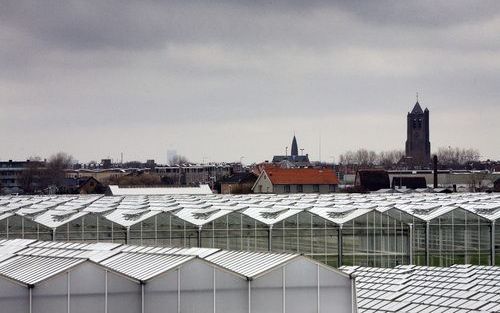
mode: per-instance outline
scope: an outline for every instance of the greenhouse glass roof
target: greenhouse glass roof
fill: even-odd
[[[110,221],[125,227],[130,227],[158,214],[167,212],[193,225],[202,226],[232,212],[240,212],[249,217],[268,225],[272,225],[304,211],[310,212],[337,224],[343,224],[371,211],[385,212],[389,210],[398,210],[423,221],[430,221],[456,209],[466,210],[493,222],[500,217],[500,195],[479,193],[431,194],[414,193],[402,194],[326,194],[252,195],[197,195],[103,196],[64,195],[56,196],[0,196],[0,220],[16,215],[23,216],[49,228],[56,228],[87,214],[100,214]]]
[[[344,272],[355,276],[356,282],[358,308],[359,312],[488,312],[498,312],[500,308],[500,267],[463,265],[455,265],[448,267],[429,267],[405,265],[391,269],[385,268],[348,267],[341,267]]]

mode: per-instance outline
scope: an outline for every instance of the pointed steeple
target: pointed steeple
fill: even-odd
[[[294,156],[298,156],[298,146],[297,141],[295,135],[294,136],[292,141],[291,150],[291,154],[292,158]]]
[[[411,110],[411,114],[423,114],[423,111],[418,101],[417,101],[412,111]]]

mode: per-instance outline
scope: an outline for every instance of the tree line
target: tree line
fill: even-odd
[[[64,184],[65,174],[65,170],[72,167],[74,160],[72,156],[64,152],[60,152],[53,155],[46,161],[42,161],[42,158],[36,156],[29,158],[30,162],[25,165],[25,168],[21,174],[20,180],[21,186],[25,193],[36,193],[43,192],[51,188],[55,188],[55,189]]]
[[[395,167],[398,163],[405,155],[405,151],[401,150],[391,150],[378,152],[362,148],[354,151],[347,151],[339,156],[339,164],[344,165],[380,166],[386,168],[390,168]],[[441,147],[434,153],[438,156],[438,161],[441,166],[452,168],[461,168],[467,165],[475,162],[479,162],[480,158],[480,152],[476,149],[470,148],[448,147]]]

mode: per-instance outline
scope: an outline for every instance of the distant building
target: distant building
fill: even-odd
[[[427,186],[426,178],[424,177],[419,176],[409,177],[396,176],[392,177],[392,188],[396,188],[417,189],[425,189],[429,186]]]
[[[223,178],[220,182],[220,192],[223,194],[245,194],[252,193],[252,188],[255,183],[257,179],[257,175],[251,172],[245,172],[241,173],[235,173],[227,177]]]
[[[355,181],[355,186],[361,190],[368,191],[376,191],[382,189],[390,189],[390,181],[389,176],[387,171],[382,169],[364,169],[362,170],[358,170],[356,174]]]
[[[289,164],[286,167],[306,167],[311,165],[307,154],[303,155],[299,155],[299,150],[297,142],[295,135],[294,135],[291,146],[290,155],[277,155],[272,158],[272,163],[277,164],[285,163]]]
[[[77,178],[65,178],[58,190],[59,193],[70,194],[104,194],[106,191],[106,187],[101,183],[93,177],[81,177]]]
[[[104,169],[110,169],[112,166],[112,160],[110,159],[102,159],[101,162],[101,167]]]
[[[32,161],[28,160],[24,161],[16,161],[10,160],[6,161],[0,162],[0,194],[20,193],[24,193],[26,185],[33,185],[30,187],[37,189],[36,182],[42,172],[45,168],[45,161]],[[23,180],[23,174],[27,171],[32,171],[31,176],[32,181],[28,182]]]
[[[92,177],[99,181],[105,182],[111,179],[115,179],[119,177],[124,176],[132,172],[124,169],[116,168],[109,169],[87,169],[69,170],[65,170],[65,178],[88,178]]]
[[[231,164],[220,163],[222,164],[206,164],[200,165],[192,164],[172,166],[156,166],[153,171],[160,176],[162,183],[169,185],[176,185],[181,186],[185,185],[208,184],[212,186],[215,182],[225,177],[231,175],[236,168]],[[241,164],[236,167],[241,169]]]
[[[431,162],[431,153],[429,123],[429,111],[427,108],[423,111],[418,101],[418,99],[413,109],[407,116],[407,129],[406,154],[405,163],[412,166],[423,168],[429,167]]]
[[[252,189],[254,193],[273,193],[277,194],[288,193],[328,193],[335,192],[339,183],[338,179],[334,171],[330,169],[302,168],[270,168],[263,169]]]
[[[483,171],[457,170],[438,170],[438,183],[439,187],[452,189],[456,188],[458,192],[471,192],[484,190],[494,187],[494,182],[498,179],[500,179],[500,173],[496,172]],[[406,178],[412,178],[425,179],[428,188],[434,185],[434,177],[433,170],[389,170],[388,173],[390,180],[396,182],[396,189],[399,185],[399,178],[405,179]]]

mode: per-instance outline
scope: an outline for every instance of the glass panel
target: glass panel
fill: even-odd
[[[86,241],[90,241],[92,242],[97,241],[97,220],[98,218],[96,214],[88,214],[83,217],[84,229],[84,236],[83,240]]]

